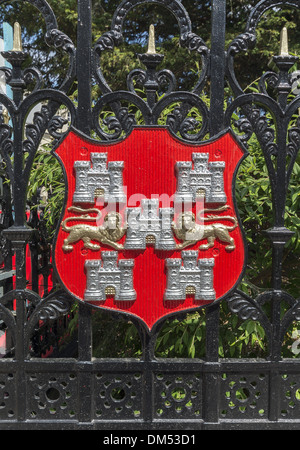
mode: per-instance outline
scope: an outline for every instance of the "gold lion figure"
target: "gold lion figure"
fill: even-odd
[[[190,211],[180,214],[177,219],[176,223],[173,221],[172,228],[174,233],[177,238],[183,242],[175,246],[178,250],[195,244],[201,240],[207,239],[207,244],[200,245],[199,250],[205,250],[214,246],[215,239],[217,238],[221,241],[228,244],[225,248],[226,251],[232,251],[236,248],[234,240],[229,233],[237,227],[238,223],[237,218],[233,216],[220,216],[210,215],[206,217],[201,217],[201,214],[208,212],[215,212],[223,211],[229,208],[229,204],[217,209],[205,209],[199,212],[200,219],[205,222],[213,220],[229,220],[233,222],[233,226],[227,226],[221,223],[217,223],[200,225],[196,223],[195,214]]]
[[[101,217],[101,212],[97,208],[85,209],[74,207],[69,207],[68,211],[83,213],[82,212],[86,214],[79,216],[74,216],[66,218],[62,223],[62,229],[70,235],[64,240],[62,248],[66,251],[73,251],[73,244],[81,240],[84,242],[84,248],[90,249],[95,251],[100,249],[100,244],[94,244],[90,241],[97,241],[103,244],[109,245],[115,249],[119,250],[123,249],[123,245],[116,243],[122,238],[126,232],[126,227],[121,227],[121,215],[116,212],[109,212],[104,219],[104,225],[100,226],[93,226],[85,224],[77,224],[72,226],[68,226],[67,223],[74,220],[95,221]],[[97,213],[97,217],[93,217],[86,213]]]

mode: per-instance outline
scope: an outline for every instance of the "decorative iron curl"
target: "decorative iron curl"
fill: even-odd
[[[39,311],[39,320],[55,320],[62,316],[67,314],[70,310],[70,302],[64,298],[57,298],[50,301],[51,300],[47,301],[44,305],[43,304]]]
[[[231,312],[238,315],[238,317],[244,320],[250,319],[254,321],[260,320],[263,316],[263,312],[255,301],[241,292],[237,292],[231,297],[226,301]]]
[[[209,119],[209,111],[205,104],[198,96],[193,93],[187,92],[175,92],[161,99],[157,104],[154,109],[156,120],[158,119],[160,113],[166,108],[173,103],[182,102],[182,106],[174,109],[174,112],[168,116],[167,123],[170,127],[170,131],[174,134],[180,133],[183,139],[190,141],[201,141],[208,131]],[[186,116],[189,110],[194,107],[197,109],[202,118],[202,123],[199,132],[195,132],[195,128],[200,125],[200,122],[193,118]],[[194,132],[193,134],[188,132]]]
[[[210,53],[208,48],[203,39],[194,33],[189,32],[180,37],[180,42],[182,46],[186,48],[191,52],[197,52],[197,54],[201,56],[202,64],[202,69],[200,73],[200,76],[195,86],[192,91],[193,93],[198,94],[202,91],[205,81],[209,74],[209,59]]]
[[[45,321],[52,320],[56,320],[61,317],[69,313],[74,301],[70,296],[63,291],[59,290],[61,291],[54,292],[44,299],[40,299],[40,300],[36,305],[26,324],[25,344],[25,348],[29,349],[29,342],[35,327],[38,321],[41,320]]]
[[[59,89],[64,92],[68,92],[75,78],[76,73],[75,64],[75,60],[76,52],[75,47],[71,39],[65,34],[61,31],[57,29],[52,29],[49,31],[47,31],[45,38],[46,43],[50,46],[54,45],[53,46],[57,49],[61,49],[60,48],[64,51],[69,54],[69,65],[67,73]]]
[[[271,340],[272,330],[272,326],[268,318],[262,309],[258,298],[255,300],[251,298],[241,291],[237,290],[227,301],[228,306],[231,312],[238,315],[239,318],[243,320],[249,320],[258,321],[265,331],[268,340]]]
[[[28,181],[31,168],[36,151],[45,132],[49,124],[52,114],[49,106],[48,106],[35,116],[33,125],[26,126],[27,140],[24,141],[23,145],[28,153],[28,157],[26,163],[23,173],[24,180]],[[76,112],[75,107],[71,100],[64,94],[58,91],[50,89],[45,89],[33,93],[24,99],[17,110],[16,114],[20,116],[21,123],[25,123],[28,112],[34,105],[42,102],[48,100],[56,103],[56,108],[60,105],[64,105],[69,111],[71,124],[75,124],[75,118]]]
[[[282,7],[288,7],[299,8],[299,0],[261,0],[252,10],[247,22],[246,29],[250,32],[255,33],[258,23],[264,13],[270,9],[281,6]]]
[[[42,89],[44,81],[42,75],[38,69],[34,67],[27,67],[23,72],[24,76],[24,80],[26,84],[28,84],[34,80],[35,80],[35,84],[33,89],[32,92],[38,91],[38,90]]]
[[[0,308],[0,317],[8,328],[12,335],[12,338],[15,343],[16,341],[16,331],[17,329],[16,320],[12,312],[9,308],[5,306],[8,302],[12,302],[16,297],[15,296],[15,291],[9,291],[1,297]]]
[[[195,130],[195,126],[200,123],[191,118],[186,118],[182,116],[179,108],[175,108],[177,116],[169,115],[167,119],[167,125],[169,125],[171,133],[175,134],[179,131],[183,139],[196,141],[200,141],[205,135],[208,129],[208,122],[209,112],[203,101],[195,94],[188,92],[174,92],[165,96],[151,109],[145,101],[135,94],[125,91],[117,91],[117,92],[106,94],[99,100],[93,109],[92,115],[94,128],[99,136],[103,139],[108,140],[118,139],[123,131],[130,132],[135,124],[134,116],[128,113],[127,108],[124,108],[123,114],[116,116],[112,116],[106,123],[109,129],[115,129],[115,133],[108,134],[100,125],[99,117],[105,106],[109,105],[113,106],[116,102],[127,101],[138,108],[142,115],[146,125],[156,125],[162,112],[169,106],[174,103],[184,102],[190,108],[195,107],[199,111],[202,118],[201,128],[198,133],[190,134],[189,132]],[[177,128],[178,122],[180,122],[179,130]]]
[[[180,35],[182,36],[191,31],[191,22],[188,14],[186,10],[182,4],[179,0],[135,0],[123,0],[119,5],[114,14],[112,21],[112,25],[111,29],[117,32],[122,33],[123,23],[128,13],[134,8],[145,3],[150,4],[155,4],[163,6],[167,8],[174,16],[178,22],[179,27],[180,31]]]
[[[246,94],[239,96],[230,104],[225,113],[225,125],[230,126],[232,116],[235,110],[241,107],[245,112],[247,119],[251,126],[251,128],[256,135],[263,151],[266,163],[270,176],[271,183],[275,183],[276,175],[274,166],[271,157],[273,155],[277,155],[278,151],[277,144],[274,142],[275,134],[273,129],[269,127],[268,122],[265,116],[261,115],[259,110],[257,107],[253,108],[253,104],[263,107],[276,119],[274,121],[283,120],[284,114],[279,105],[270,97],[268,97],[263,94]]]
[[[167,95],[174,91],[176,88],[177,83],[174,74],[170,70],[164,69],[155,74],[155,79],[159,87],[166,83],[169,85],[165,94]],[[136,93],[133,81],[135,78],[141,85],[145,84],[147,78],[146,71],[141,69],[134,69],[128,74],[127,79],[127,87],[130,92]]]
[[[93,126],[98,136],[105,140],[114,140],[119,138],[123,130],[130,132],[135,122],[134,117],[128,113],[127,108],[121,108],[120,110],[118,103],[123,100],[125,100],[134,105],[141,111],[143,116],[147,118],[151,116],[151,111],[146,102],[136,95],[131,92],[123,91],[117,91],[117,92],[105,94],[96,104],[92,111]],[[113,133],[107,133],[100,125],[99,118],[102,111],[106,105],[110,105],[114,111],[118,110],[118,113],[115,112],[115,116],[111,116],[106,122],[108,129],[116,131]]]
[[[263,74],[258,83],[260,92],[266,95],[268,95],[267,88],[266,90],[266,85],[273,89],[275,88],[277,84],[279,79],[278,75],[277,73],[268,71]]]

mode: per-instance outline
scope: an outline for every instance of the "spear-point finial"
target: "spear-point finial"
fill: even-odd
[[[288,28],[284,27],[283,28],[280,35],[280,56],[289,56],[288,43],[288,34],[287,29]]]
[[[14,30],[13,43],[13,47],[12,51],[18,52],[22,52],[22,48],[21,31],[20,23],[16,22],[14,24]]]
[[[149,28],[149,32],[148,47],[147,53],[150,54],[156,54],[155,41],[155,33],[154,26],[152,23]]]

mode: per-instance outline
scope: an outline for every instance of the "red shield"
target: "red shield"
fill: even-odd
[[[238,221],[233,196],[235,174],[245,152],[229,130],[213,140],[200,144],[189,144],[174,137],[166,127],[137,127],[123,140],[112,143],[95,142],[81,135],[75,130],[71,130],[55,151],[64,168],[67,180],[67,196],[65,208],[56,238],[54,260],[57,273],[66,290],[79,300],[91,303],[102,308],[131,314],[145,322],[149,329],[161,318],[173,313],[195,309],[218,300],[233,290],[240,280],[245,262],[245,253],[243,237]]]

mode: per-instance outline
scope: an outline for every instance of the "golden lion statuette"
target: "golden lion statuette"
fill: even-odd
[[[182,243],[176,245],[176,249],[182,249],[195,244],[199,241],[207,239],[207,244],[200,245],[199,250],[206,250],[214,246],[215,239],[219,239],[221,242],[229,244],[225,248],[226,251],[232,251],[236,248],[234,240],[229,233],[237,227],[238,223],[237,218],[233,216],[222,216],[210,215],[203,218],[203,214],[207,212],[218,212],[223,211],[229,208],[229,204],[216,209],[204,209],[199,212],[198,216],[199,220],[205,222],[213,220],[228,220],[233,222],[233,226],[227,226],[221,223],[205,224],[201,225],[196,223],[195,214],[190,211],[180,214],[175,222],[172,223],[172,228],[175,235]]]
[[[81,240],[84,242],[84,248],[90,249],[95,251],[100,249],[100,245],[91,243],[91,241],[96,241],[105,245],[109,245],[115,249],[119,250],[123,249],[123,245],[116,243],[122,238],[126,232],[127,227],[121,227],[122,218],[120,214],[116,212],[108,212],[104,218],[104,224],[101,226],[97,226],[87,225],[86,223],[69,226],[66,224],[71,221],[90,221],[95,222],[101,218],[101,211],[96,208],[84,209],[77,207],[69,207],[68,211],[80,213],[86,213],[79,216],[74,216],[66,218],[62,223],[62,230],[70,234],[65,240],[62,247],[64,251],[73,251],[73,244]],[[87,213],[97,213],[97,217],[92,217]]]

